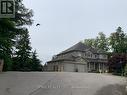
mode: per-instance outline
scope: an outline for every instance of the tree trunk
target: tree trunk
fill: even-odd
[[[0,72],[4,71],[3,70],[4,60],[2,59],[0,59]]]

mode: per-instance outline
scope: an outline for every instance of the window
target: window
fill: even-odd
[[[90,57],[90,52],[88,52],[88,57]]]
[[[98,56],[99,55],[95,54],[95,58],[98,58]]]
[[[84,52],[84,56],[87,56],[86,52],[85,54]]]

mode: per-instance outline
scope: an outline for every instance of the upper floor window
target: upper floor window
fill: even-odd
[[[97,58],[98,57],[95,53],[95,58]]]
[[[90,53],[89,51],[87,54],[89,58],[91,54]]]
[[[91,56],[92,58],[92,53]]]
[[[85,56],[87,56],[86,52],[84,55]]]

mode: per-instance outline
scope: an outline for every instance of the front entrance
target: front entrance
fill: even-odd
[[[98,72],[102,73],[106,72],[107,68],[105,64],[107,63],[99,63],[95,62],[91,62],[87,64],[88,70],[88,72]]]

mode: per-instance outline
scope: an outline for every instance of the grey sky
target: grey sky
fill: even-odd
[[[94,38],[97,36],[98,32],[103,32],[108,36],[110,33],[115,31],[118,26],[122,27],[124,31],[127,31],[127,0],[24,0],[24,4],[29,8],[33,9],[34,13],[34,17],[33,19],[35,20],[34,24],[29,28],[31,37],[32,47],[36,49],[42,61],[45,62],[51,59],[52,56],[64,50],[82,40],[86,38]],[[40,23],[41,25],[37,27],[36,26],[37,23]]]

